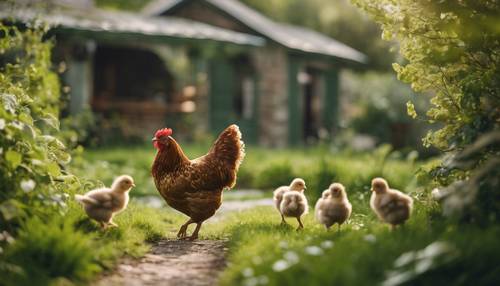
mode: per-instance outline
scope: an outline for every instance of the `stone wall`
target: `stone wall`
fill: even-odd
[[[287,53],[285,49],[276,45],[270,45],[256,50],[253,54],[254,63],[259,80],[258,88],[259,90],[258,108],[259,116],[259,144],[268,147],[285,147],[288,143],[288,81],[287,77],[288,61]]]

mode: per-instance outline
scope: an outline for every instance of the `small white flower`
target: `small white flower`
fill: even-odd
[[[281,272],[289,268],[290,266],[288,262],[284,260],[280,259],[273,264],[272,269],[276,272]]]
[[[326,240],[321,243],[321,247],[326,249],[331,248],[332,248],[334,244],[333,241],[329,240]]]
[[[435,200],[440,200],[442,198],[442,194],[440,190],[438,188],[434,188],[431,193],[432,198]]]
[[[284,259],[291,264],[295,264],[299,262],[299,256],[293,251],[287,251],[284,255]]]
[[[3,154],[3,148],[0,148],[0,155]]]
[[[0,119],[0,130],[3,130],[5,128],[6,124],[5,119]]]
[[[27,193],[31,191],[35,188],[36,184],[32,179],[27,179],[29,180],[22,180],[20,183],[21,189],[25,192]]]
[[[305,248],[305,252],[310,255],[317,256],[322,255],[324,253],[323,249],[317,246],[309,246]]]
[[[11,124],[10,122],[11,126],[12,126],[20,130],[22,130],[24,126],[25,125],[21,122],[17,121],[13,121]]]
[[[288,248],[288,243],[285,241],[280,241],[278,244],[278,245],[280,248],[284,248],[284,249]]]
[[[259,281],[259,284],[262,285],[267,285],[269,282],[269,280],[267,276],[263,275],[262,275],[258,277],[257,277]]]
[[[372,243],[376,242],[376,237],[372,234],[368,234],[364,236],[364,240],[368,242]]]
[[[242,275],[245,277],[250,277],[254,275],[254,272],[252,268],[246,267],[248,268],[244,268],[242,271]]]

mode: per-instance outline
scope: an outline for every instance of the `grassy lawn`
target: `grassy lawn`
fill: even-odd
[[[485,261],[498,261],[500,250],[495,241],[500,232],[499,226],[486,230],[473,226],[462,227],[444,222],[437,205],[430,197],[429,190],[419,186],[416,172],[421,165],[412,153],[406,154],[395,152],[384,146],[371,153],[357,154],[346,152],[331,152],[326,149],[267,150],[250,146],[239,174],[238,188],[272,190],[275,186],[286,184],[295,176],[304,177],[308,185],[307,195],[310,205],[314,204],[320,193],[333,181],[339,181],[346,185],[348,195],[353,205],[353,214],[348,224],[338,234],[335,230],[328,232],[314,221],[313,210],[305,218],[306,230],[295,232],[296,221],[289,220],[291,226],[280,226],[278,213],[271,206],[229,214],[224,220],[206,224],[201,233],[201,239],[229,239],[229,266],[223,274],[221,284],[226,285],[351,285],[388,285],[438,283],[489,285],[498,278],[498,267],[488,267]],[[86,159],[95,167],[93,176],[99,175],[108,185],[114,176],[120,173],[129,173],[136,177],[138,188],[134,191],[135,195],[157,194],[149,174],[155,151],[151,146],[93,150],[87,150]],[[411,194],[415,199],[415,210],[411,219],[403,228],[391,232],[387,226],[379,222],[369,208],[369,182],[375,176],[385,176],[392,186]],[[153,219],[142,221],[139,225],[152,225],[145,227],[155,239],[162,236],[173,237],[184,218],[179,214],[163,210]],[[194,157],[204,154],[209,147],[188,145],[183,147],[188,156]],[[127,216],[135,216],[138,209],[131,209],[120,220],[128,221]],[[270,197],[271,193],[267,192],[264,196]],[[244,195],[236,199],[245,199]]]
[[[326,149],[270,150],[248,147],[247,156],[241,168],[238,187],[267,190],[262,194],[236,190],[227,192],[226,200],[236,200],[270,198],[273,187],[287,183],[295,176],[304,177],[308,185],[307,196],[312,207],[324,188],[334,181],[345,183],[349,198],[353,205],[353,213],[348,224],[344,225],[340,233],[334,230],[328,232],[314,221],[313,209],[304,219],[306,230],[295,232],[296,220],[288,219],[290,225],[280,225],[280,216],[272,207],[263,207],[229,214],[221,220],[206,223],[200,234],[202,239],[229,239],[229,266],[222,275],[222,285],[374,285],[399,285],[409,281],[413,284],[448,282],[455,285],[466,285],[474,282],[478,285],[488,285],[498,277],[499,266],[488,268],[486,261],[498,261],[500,249],[496,240],[500,232],[500,226],[484,230],[474,226],[462,227],[444,222],[437,205],[429,196],[429,191],[419,185],[415,173],[421,164],[411,154],[404,155],[383,147],[370,154],[355,154],[348,152],[330,152]],[[48,225],[31,218],[13,247],[6,254],[13,264],[24,266],[26,273],[6,277],[7,284],[26,285],[28,281],[55,282],[86,282],[95,278],[100,271],[112,269],[122,256],[140,257],[150,249],[150,243],[163,238],[173,238],[186,217],[168,208],[153,209],[137,202],[142,195],[157,195],[150,174],[150,166],[156,152],[150,145],[109,149],[87,150],[84,154],[84,160],[75,161],[75,169],[80,177],[102,180],[108,186],[116,175],[126,173],[135,177],[137,186],[132,193],[135,197],[127,209],[115,218],[120,227],[104,231],[86,217],[81,207],[71,201],[64,219],[57,217]],[[412,195],[415,199],[415,210],[411,219],[403,228],[391,232],[387,226],[379,222],[369,208],[369,183],[373,176],[385,176],[391,185]],[[202,155],[209,147],[188,145],[184,149],[190,157]]]
[[[327,231],[313,221],[313,215],[309,214],[305,221],[306,230],[295,232],[296,221],[289,221],[293,226],[280,226],[278,213],[270,208],[257,209],[233,215],[224,224],[212,227],[211,231],[223,231],[230,239],[229,266],[223,274],[221,284],[226,285],[470,285],[495,285],[500,275],[498,263],[500,255],[500,248],[496,241],[500,231],[498,226],[485,230],[475,226],[453,227],[446,227],[440,219],[432,219],[435,207],[421,202],[417,202],[414,214],[406,226],[391,232],[388,227],[382,224],[370,213],[364,213],[354,206],[354,216],[348,225],[344,226],[340,233],[336,231]]]
[[[251,146],[247,146],[245,159],[239,171],[236,189],[259,189],[269,191],[280,185],[288,185],[294,177],[301,177],[305,179],[312,199],[317,197],[332,181],[341,181],[350,190],[364,195],[372,178],[376,176],[383,176],[387,178],[393,187],[403,189],[416,187],[415,172],[419,165],[415,153],[404,154],[399,152],[392,152],[388,146],[383,146],[371,153],[333,152],[325,148],[270,150]],[[111,184],[113,178],[121,174],[129,174],[133,176],[137,186],[131,194],[136,196],[157,194],[150,172],[156,151],[151,145],[144,146],[91,149],[85,150],[84,157],[85,161],[75,162],[77,167],[75,171],[80,177],[92,179],[97,178],[107,185]],[[203,155],[209,150],[210,146],[206,145],[184,145],[180,143],[188,157],[193,158]]]

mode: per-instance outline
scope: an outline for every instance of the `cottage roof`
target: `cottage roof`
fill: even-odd
[[[70,9],[58,7],[48,10],[42,10],[41,8],[8,6],[6,7],[0,7],[0,19],[12,19],[16,21],[28,22],[35,20],[40,20],[55,28],[97,32],[107,32],[130,35],[153,36],[157,37],[205,40],[212,40],[232,43],[242,45],[261,46],[265,41],[263,38],[252,35],[237,32],[190,20],[172,17],[150,17],[145,15],[114,11],[109,11],[95,8],[89,9]]]
[[[366,61],[366,56],[358,51],[336,40],[318,32],[305,28],[276,22],[236,0],[203,0],[211,5],[223,11],[259,34],[272,40],[290,49],[308,53],[320,54],[349,60],[362,63]],[[181,4],[191,0],[154,0],[144,8],[142,12],[147,15],[160,15],[176,7]]]

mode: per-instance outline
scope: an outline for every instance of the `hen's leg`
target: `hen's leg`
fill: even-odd
[[[187,237],[185,237],[185,239],[190,240],[194,240],[198,238],[198,233],[201,227],[202,223],[203,222],[198,222],[200,223],[197,223],[196,227],[191,236]]]
[[[297,222],[298,220],[299,225],[297,229],[298,230],[305,228],[304,227],[301,221],[300,217],[301,216],[297,217]]]
[[[181,239],[186,237],[187,234],[186,234],[188,226],[192,223],[194,223],[194,221],[190,218],[186,223],[182,225],[177,235],[177,237]]]

